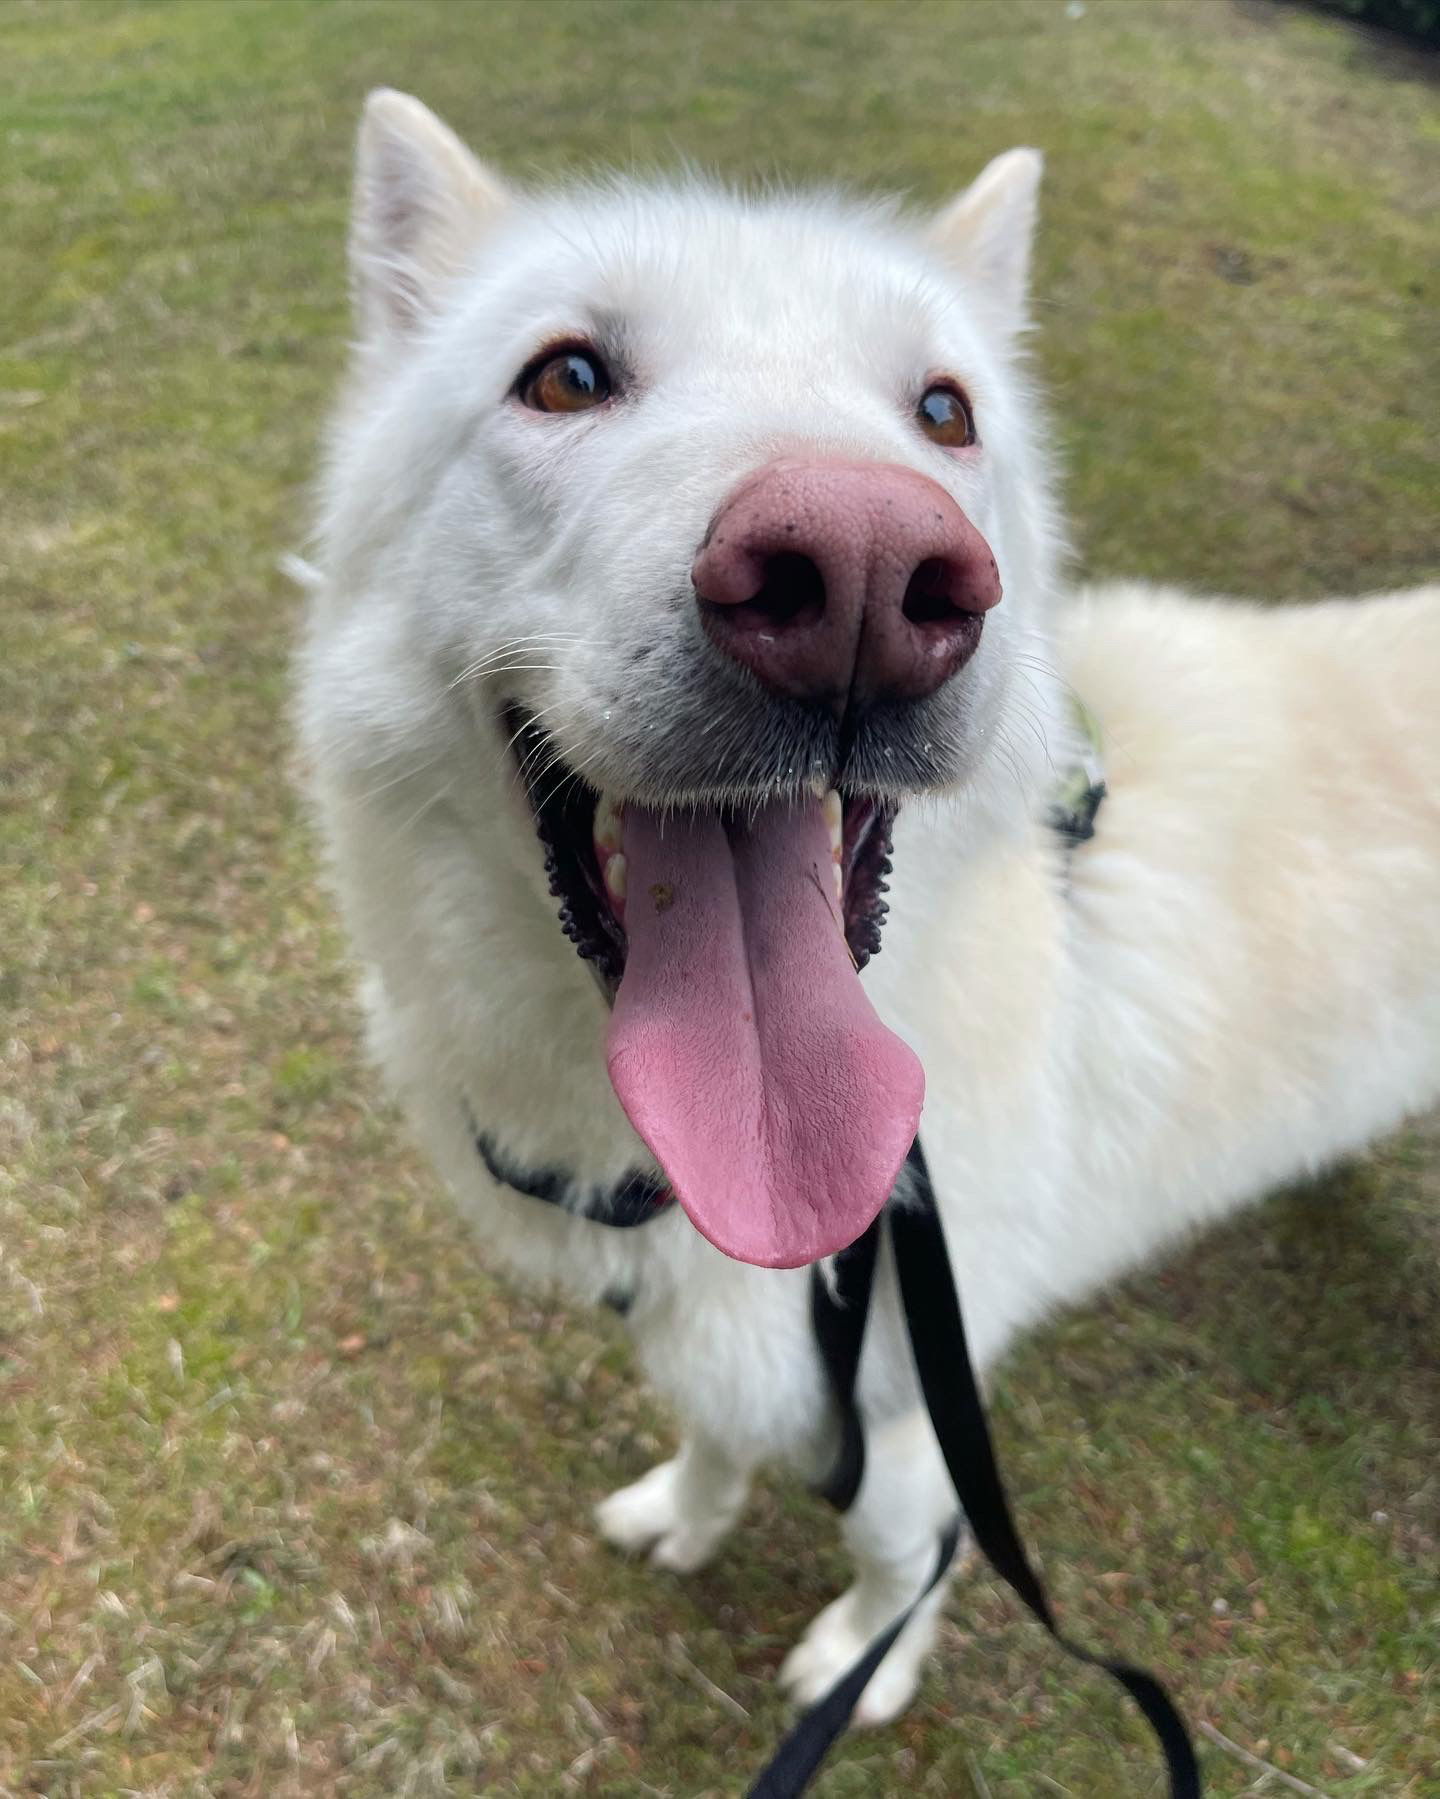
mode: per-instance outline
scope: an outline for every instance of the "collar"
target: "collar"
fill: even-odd
[[[1079,698],[1072,695],[1070,701],[1075,740],[1078,752],[1075,761],[1058,783],[1047,814],[1047,821],[1070,850],[1095,836],[1097,815],[1107,792],[1103,769],[1102,738],[1098,720]]]
[[[533,1199],[557,1206],[582,1219],[613,1228],[633,1228],[652,1222],[674,1204],[674,1194],[661,1177],[635,1170],[610,1187],[582,1186],[567,1172],[554,1167],[529,1168],[511,1158],[489,1133],[474,1128],[472,1121],[472,1132],[477,1151],[493,1180]]]

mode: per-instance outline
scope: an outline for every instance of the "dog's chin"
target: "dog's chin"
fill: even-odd
[[[616,864],[624,802],[607,795],[571,768],[534,716],[515,704],[503,709],[503,726],[517,764],[543,854],[547,881],[558,907],[561,927],[581,958],[591,965],[608,997],[612,998],[626,966],[625,891]],[[848,952],[858,971],[880,950],[893,827],[901,802],[892,792],[848,780],[831,788],[817,775],[796,784],[793,755],[787,769],[757,780],[707,788],[688,771],[689,779],[657,804],[644,795],[651,808],[678,817],[713,813],[728,832],[743,828],[760,807],[790,798],[798,805],[819,796],[830,825],[836,904]],[[801,756],[800,767],[818,766]]]

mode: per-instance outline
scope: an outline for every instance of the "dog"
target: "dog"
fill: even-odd
[[[358,341],[323,472],[298,707],[306,779],[363,979],[372,1049],[490,1258],[625,1314],[639,1364],[684,1424],[679,1453],[597,1507],[602,1535],[670,1570],[698,1569],[737,1519],[758,1464],[824,1471],[837,1431],[810,1320],[810,1272],[867,1228],[920,1127],[981,1373],[1025,1330],[1250,1200],[1367,1143],[1440,1094],[1440,589],[1276,609],[1127,584],[1068,591],[1050,436],[1025,369],[1026,289],[1042,159],[1012,149],[932,219],[834,193],[739,194],[705,182],[586,181],[553,193],[512,190],[416,100],[381,89],[363,113],[350,250]],[[870,1451],[862,1490],[842,1523],[856,1577],[789,1653],[781,1679],[799,1702],[814,1701],[923,1585],[955,1500],[919,1398],[884,1258],[858,1386]],[[913,1696],[944,1588],[921,1605],[862,1696],[857,1722],[891,1720]],[[1079,771],[1086,815],[1056,808]]]

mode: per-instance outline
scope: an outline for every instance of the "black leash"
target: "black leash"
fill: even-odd
[[[892,1203],[854,1243],[834,1257],[830,1282],[817,1267],[812,1278],[812,1322],[840,1423],[839,1450],[820,1494],[842,1512],[854,1502],[864,1476],[865,1438],[855,1390],[882,1229],[890,1232],[906,1325],[924,1399],[965,1519],[993,1567],[1069,1654],[1110,1674],[1130,1694],[1158,1738],[1168,1768],[1170,1799],[1200,1799],[1201,1785],[1194,1752],[1183,1722],[1160,1682],[1146,1671],[1097,1656],[1063,1636],[1012,1520],[972,1366],[942,1226],[919,1139],[907,1156],[908,1194],[904,1204]],[[747,1799],[797,1799],[846,1727],[863,1690],[917,1609],[945,1576],[959,1547],[959,1520],[942,1533],[936,1567],[926,1586],[827,1693],[803,1714],[750,1789]],[[674,1198],[662,1179],[636,1171],[611,1190],[577,1193],[570,1178],[559,1170],[525,1168],[511,1161],[492,1138],[477,1129],[469,1120],[478,1152],[493,1178],[537,1200],[563,1206],[601,1226],[631,1228],[651,1222],[670,1209]]]
[[[965,1519],[988,1561],[1069,1655],[1108,1673],[1129,1693],[1157,1737],[1168,1770],[1170,1799],[1201,1799],[1199,1767],[1185,1725],[1159,1679],[1144,1670],[1096,1655],[1063,1635],[1013,1523],[970,1358],[945,1238],[919,1139],[909,1154],[910,1194],[881,1215],[889,1228],[906,1325],[925,1402]],[[817,1268],[812,1283],[812,1315],[841,1422],[841,1450],[823,1493],[843,1511],[853,1502],[864,1474],[864,1439],[855,1390],[881,1229],[881,1219],[835,1260],[833,1290]],[[960,1541],[957,1522],[942,1537],[937,1567],[925,1589],[824,1696],[801,1717],[749,1791],[749,1799],[793,1799],[803,1792],[835,1740],[843,1732],[865,1686],[918,1607],[946,1574]]]
[[[957,1521],[948,1526],[942,1537],[936,1568],[922,1592],[867,1649],[834,1686],[806,1711],[749,1790],[748,1799],[792,1799],[806,1789],[828,1751],[845,1729],[864,1689],[918,1607],[946,1575],[958,1549],[961,1529]]]
[[[881,1228],[878,1216],[860,1237],[833,1259],[833,1281],[828,1284],[817,1267],[813,1272],[811,1291],[812,1326],[840,1422],[840,1441],[829,1474],[816,1491],[840,1512],[848,1510],[858,1494],[865,1467],[865,1437],[855,1393],[864,1333],[869,1310]]]

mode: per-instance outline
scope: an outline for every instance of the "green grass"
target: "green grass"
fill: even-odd
[[[864,4],[12,4],[0,11],[0,617],[0,1793],[55,1796],[734,1794],[783,1724],[771,1676],[787,1644],[843,1577],[830,1526],[803,1495],[772,1487],[716,1566],[684,1584],[624,1563],[592,1542],[587,1508],[668,1443],[609,1324],[505,1292],[402,1140],[361,1066],[339,939],[286,781],[285,661],[297,611],[274,557],[300,535],[320,416],[343,359],[345,165],[360,96],[380,80],[419,90],[487,153],[525,173],[690,154],[732,172],[845,178],[941,199],[1002,146],[1037,141],[1051,155],[1039,340],[1086,568],[1154,574],[1277,598],[1394,585],[1434,570],[1436,90],[1340,23],[1299,11],[1121,0]],[[1170,1673],[1190,1713],[1334,1799],[1439,1792],[1440,1136],[1426,1126],[1324,1184],[1275,1200],[1175,1266],[1054,1327],[1008,1368],[996,1421],[1021,1514],[1077,1633]],[[1155,1791],[1149,1747],[1106,1688],[1063,1665],[980,1575],[957,1593],[943,1656],[906,1721],[845,1746],[818,1791],[1096,1799]],[[1275,1778],[1207,1749],[1212,1792],[1279,1794]],[[693,1669],[734,1695],[748,1719],[718,1706]]]

